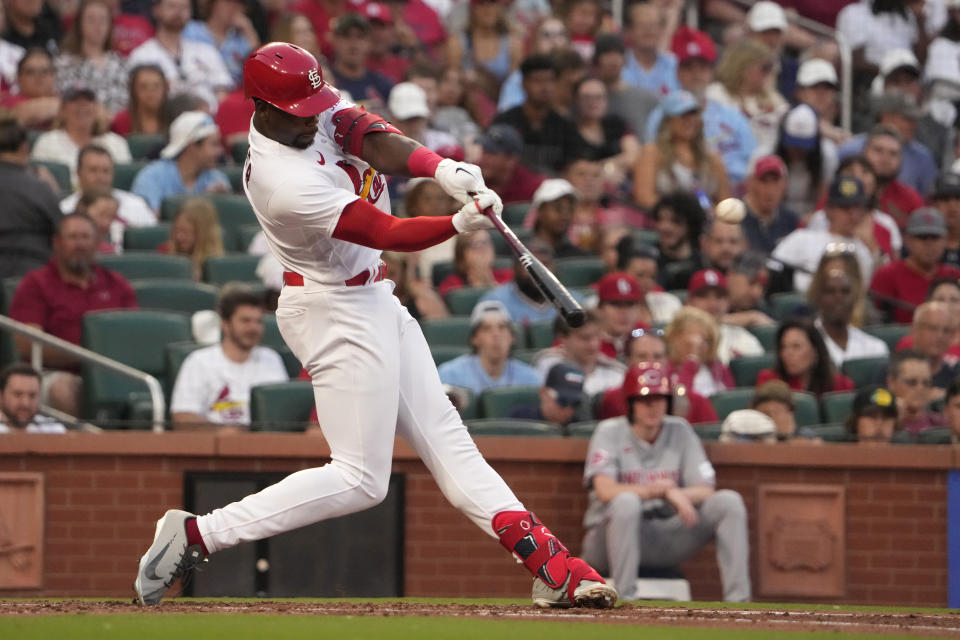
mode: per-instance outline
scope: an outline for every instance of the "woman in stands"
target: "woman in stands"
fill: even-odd
[[[656,140],[642,147],[634,167],[634,198],[640,206],[646,209],[654,207],[660,197],[672,192],[683,191],[695,194],[704,209],[709,208],[710,204],[731,196],[728,177],[721,156],[707,149],[699,103],[691,93],[684,91],[675,91],[664,98],[661,104],[664,116],[658,128]]]
[[[112,50],[113,3],[102,0],[83,0],[78,9],[73,23],[62,41],[62,54],[55,59],[57,85],[61,92],[73,87],[90,88],[106,111],[107,123],[111,117],[127,105],[128,95],[126,66],[122,57]]]
[[[792,390],[811,392],[818,396],[824,393],[835,391],[854,391],[853,380],[835,371],[826,346],[819,332],[812,323],[804,319],[792,318],[783,322],[778,330],[776,338],[776,361],[773,369],[766,369],[759,372],[756,384],[761,385],[771,380],[781,380],[787,383]]]
[[[319,60],[323,60],[316,34],[310,21],[304,14],[296,12],[284,12],[277,16],[272,24],[270,32],[271,41],[288,42],[308,51]],[[325,75],[324,77],[333,77]]]
[[[786,207],[806,218],[811,215],[837,169],[837,149],[835,144],[820,135],[819,119],[813,108],[806,104],[799,104],[789,111],[783,119],[779,127],[779,133],[774,153],[782,159],[788,168],[787,189],[784,202]]]
[[[574,107],[575,123],[584,142],[586,156],[603,163],[604,179],[608,185],[620,185],[636,162],[640,147],[638,139],[628,128],[626,121],[616,115],[608,114],[608,99],[606,86],[601,80],[594,78],[585,78],[574,87],[575,102]]]
[[[406,217],[432,216],[448,215],[449,211],[456,208],[454,200],[442,190],[434,180],[428,179],[416,178],[408,181],[403,208]],[[454,258],[456,238],[451,238],[439,244],[409,255],[408,263],[416,266],[418,276],[421,280],[432,282],[432,274],[434,265],[438,263],[451,262]]]
[[[132,134],[165,134],[169,125],[164,108],[169,94],[169,85],[161,68],[155,65],[140,65],[131,70],[129,78],[129,100],[127,108],[117,113],[111,124],[111,130],[120,135],[126,136]]]
[[[807,300],[811,310],[815,311],[819,306],[825,284],[829,273],[836,270],[842,271],[850,280],[854,289],[853,293],[855,301],[849,324],[856,327],[861,327],[868,323],[866,317],[868,312],[867,297],[867,283],[864,282],[859,264],[853,251],[846,249],[851,246],[839,243],[837,247],[830,247],[834,250],[824,252],[807,292]]]
[[[485,95],[495,102],[501,85],[511,71],[518,68],[523,52],[523,28],[512,27],[507,15],[509,5],[497,0],[471,0],[469,4],[469,15],[467,25],[462,31],[453,33],[448,37],[445,54],[446,66],[464,68]]]
[[[458,235],[455,239],[453,270],[438,286],[438,292],[443,297],[450,291],[465,287],[486,288],[509,282],[513,279],[513,268],[494,269],[495,251],[490,235],[485,229],[471,233]]]
[[[684,306],[676,314],[665,330],[664,335],[667,351],[667,369],[674,383],[686,387],[703,396],[708,397],[735,386],[734,378],[729,368],[717,358],[717,348],[719,340],[719,328],[711,315],[697,308]]]
[[[190,260],[193,266],[195,280],[201,280],[203,263],[209,257],[224,255],[222,232],[215,207],[207,198],[190,198],[184,201],[177,213],[172,224],[170,240],[157,247],[157,252],[184,256]]]

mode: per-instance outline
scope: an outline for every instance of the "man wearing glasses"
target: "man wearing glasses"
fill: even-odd
[[[913,349],[926,356],[930,365],[935,399],[942,398],[944,391],[960,372],[960,365],[955,357],[948,354],[957,326],[957,319],[951,315],[951,307],[944,303],[931,301],[918,306],[914,317],[910,335],[913,339]]]
[[[928,357],[917,350],[905,350],[894,353],[891,358],[886,383],[887,388],[892,392],[896,400],[901,428],[914,435],[926,430],[945,426],[943,416],[928,409],[928,405],[933,399],[931,366]]]

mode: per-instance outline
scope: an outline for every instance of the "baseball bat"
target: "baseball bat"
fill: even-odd
[[[575,328],[581,326],[585,320],[585,314],[581,306],[564,286],[557,279],[554,274],[547,269],[518,238],[502,219],[494,214],[492,210],[488,209],[484,213],[491,219],[496,229],[504,238],[537,287],[548,301],[555,307],[569,327]]]

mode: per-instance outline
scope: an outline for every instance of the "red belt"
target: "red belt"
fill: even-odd
[[[378,267],[365,270],[348,280],[344,281],[344,285],[348,287],[362,286],[368,283],[372,278],[372,282],[378,282],[384,279],[385,269],[385,265],[381,262]],[[284,284],[288,286],[304,286],[304,277],[296,272],[284,271],[283,276]]]

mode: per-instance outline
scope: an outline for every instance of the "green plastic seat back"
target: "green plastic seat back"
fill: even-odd
[[[845,425],[840,423],[827,423],[829,424],[809,425],[812,431],[826,442],[849,442],[849,436]]]
[[[469,316],[477,302],[484,294],[490,290],[488,287],[464,287],[446,292],[444,300],[451,314]]]
[[[607,271],[606,265],[601,258],[592,256],[584,256],[555,259],[553,272],[561,283],[569,287],[581,287],[588,286],[598,281]]]
[[[805,294],[798,292],[784,292],[775,294],[770,297],[770,302],[775,318],[781,321],[797,313],[798,310],[807,306],[807,302]]]
[[[848,391],[824,393],[821,399],[824,421],[827,423],[844,423],[852,412],[852,405],[856,392]]]
[[[260,285],[260,281],[256,274],[256,270],[260,260],[260,256],[245,254],[230,254],[221,256],[211,256],[205,260],[202,269],[204,282],[221,286],[229,282],[242,282]]]
[[[436,366],[460,356],[470,353],[470,348],[465,346],[450,345],[442,344],[430,344],[430,351]]]
[[[527,344],[530,348],[537,349],[544,349],[550,347],[553,343],[555,339],[554,324],[553,320],[535,322],[527,326]]]
[[[710,441],[715,442],[720,440],[722,423],[717,422],[715,423],[701,424],[693,425],[693,429],[700,439],[702,441]]]
[[[189,259],[183,256],[163,254],[152,252],[136,252],[132,251],[117,255],[102,255],[97,258],[98,263],[105,268],[117,272],[129,281],[152,279],[176,279],[193,280],[193,267]]]
[[[540,403],[538,386],[525,386],[517,385],[513,386],[497,387],[484,390],[479,396],[479,407],[480,415],[484,418],[507,418],[516,409],[527,407],[538,407]]]
[[[155,225],[146,227],[127,227],[124,231],[123,244],[125,251],[154,251],[170,238],[171,226],[169,222],[161,222]]]
[[[59,188],[62,195],[66,195],[72,193],[72,184],[70,172],[70,168],[65,164],[54,161],[31,160],[31,163],[44,167],[52,174]]]
[[[772,368],[775,363],[775,355],[772,353],[765,353],[757,356],[744,356],[733,358],[729,365],[735,381],[739,387],[755,386],[758,374],[761,370]]]
[[[218,291],[216,287],[183,279],[178,280],[155,279],[151,280],[135,280],[130,283],[136,293],[138,308],[181,312],[191,314],[201,310],[214,309],[217,301]]]
[[[709,399],[717,414],[718,418],[721,422],[733,411],[748,408],[754,393],[754,388],[736,388],[723,391],[713,395]]]
[[[513,229],[514,227],[521,228],[525,218],[532,207],[532,202],[516,202],[504,205],[502,217],[505,223]]]
[[[594,420],[587,420],[583,421],[575,422],[566,425],[565,429],[568,436],[576,438],[590,439],[595,431],[598,421]]]
[[[748,331],[757,338],[766,352],[776,352],[776,334],[779,326],[774,325],[770,326],[759,326],[749,327]]]
[[[864,358],[845,360],[842,365],[841,370],[842,373],[852,379],[857,388],[874,383],[879,372],[883,371],[887,366],[888,362],[888,358],[884,357],[872,357],[870,358]]]
[[[176,380],[177,375],[185,360],[190,354],[199,349],[204,347],[205,345],[190,341],[174,342],[166,344],[164,348],[165,372],[166,387],[165,392],[169,402]]]
[[[290,381],[256,386],[252,388],[250,397],[251,431],[284,431],[297,432],[305,430],[315,403],[312,382],[305,380],[292,380]]]
[[[428,343],[432,345],[444,345],[464,347],[469,347],[470,327],[470,318],[463,316],[451,316],[453,317],[421,321],[421,328]]]
[[[821,422],[820,417],[819,405],[816,395],[806,392],[798,392],[794,391],[793,396],[795,407],[794,412],[794,416],[797,426],[812,426]]]
[[[163,134],[129,134],[126,139],[132,158],[136,161],[146,160],[152,155],[156,155],[165,144],[167,137]]]
[[[884,341],[887,345],[891,353],[894,352],[899,341],[910,332],[910,325],[902,324],[883,324],[864,327],[865,332]]]
[[[471,436],[505,436],[563,438],[563,432],[561,427],[550,423],[531,420],[494,418],[496,419],[482,419],[465,421]]]
[[[148,161],[137,161],[129,163],[118,163],[114,165],[114,169],[113,188],[129,191],[138,173],[149,164]]]

